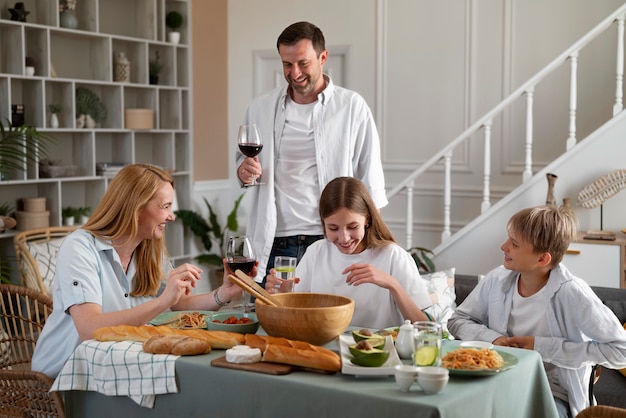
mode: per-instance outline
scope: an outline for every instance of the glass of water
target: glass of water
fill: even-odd
[[[439,323],[427,321],[418,321],[413,324],[414,328],[415,347],[414,356],[414,364],[417,366],[441,366],[442,327]]]
[[[273,293],[284,293],[293,292],[295,283],[295,273],[297,262],[297,257],[281,256],[276,256],[274,266],[276,277],[282,280],[281,281],[280,285],[276,285]]]

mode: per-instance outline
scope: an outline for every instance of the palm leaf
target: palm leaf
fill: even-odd
[[[23,172],[25,170],[27,163],[36,163],[47,156],[49,144],[56,142],[53,136],[39,132],[36,128],[24,125],[20,126],[13,126],[9,120],[5,126],[0,120],[0,174],[5,174],[12,170]]]

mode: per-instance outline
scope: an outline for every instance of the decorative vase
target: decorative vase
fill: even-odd
[[[130,62],[122,51],[116,55],[114,81],[119,82],[130,82]]]
[[[558,177],[557,175],[551,173],[547,173],[546,175],[548,183],[548,189],[546,201],[546,205],[549,205],[556,206],[556,200],[554,194],[554,186]]]
[[[61,27],[71,29],[76,29],[78,26],[78,21],[76,16],[73,10],[64,10],[60,15],[60,20],[59,22]]]
[[[52,113],[50,116],[50,128],[51,128],[55,129],[59,127],[59,121],[58,117],[56,113]]]

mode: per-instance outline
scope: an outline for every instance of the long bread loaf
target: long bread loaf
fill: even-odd
[[[248,346],[261,349],[263,355],[261,361],[280,363],[329,371],[339,371],[341,368],[341,357],[336,353],[323,347],[317,346],[304,342],[277,337],[265,336],[254,334],[245,334],[245,341]]]
[[[157,336],[151,337],[143,343],[143,350],[148,353],[159,354],[192,355],[206,354],[211,352],[211,347],[208,342],[187,336],[159,335]]]
[[[165,326],[139,326],[120,325],[116,326],[104,327],[95,331],[93,336],[96,340],[103,341],[130,341],[145,342],[150,338],[159,335],[175,335],[196,338],[208,342],[212,349],[227,349],[239,344],[243,344],[245,339],[244,335],[237,333],[224,331],[195,329],[189,330],[183,330]]]

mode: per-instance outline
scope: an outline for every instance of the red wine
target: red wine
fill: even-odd
[[[239,144],[239,148],[242,153],[248,157],[253,157],[257,155],[261,152],[263,146],[262,144],[250,143],[241,143],[243,144]]]
[[[227,263],[230,270],[234,272],[238,269],[242,270],[244,273],[249,274],[253,269],[255,265],[256,260],[252,259],[243,258],[241,259],[236,259],[235,261]]]

